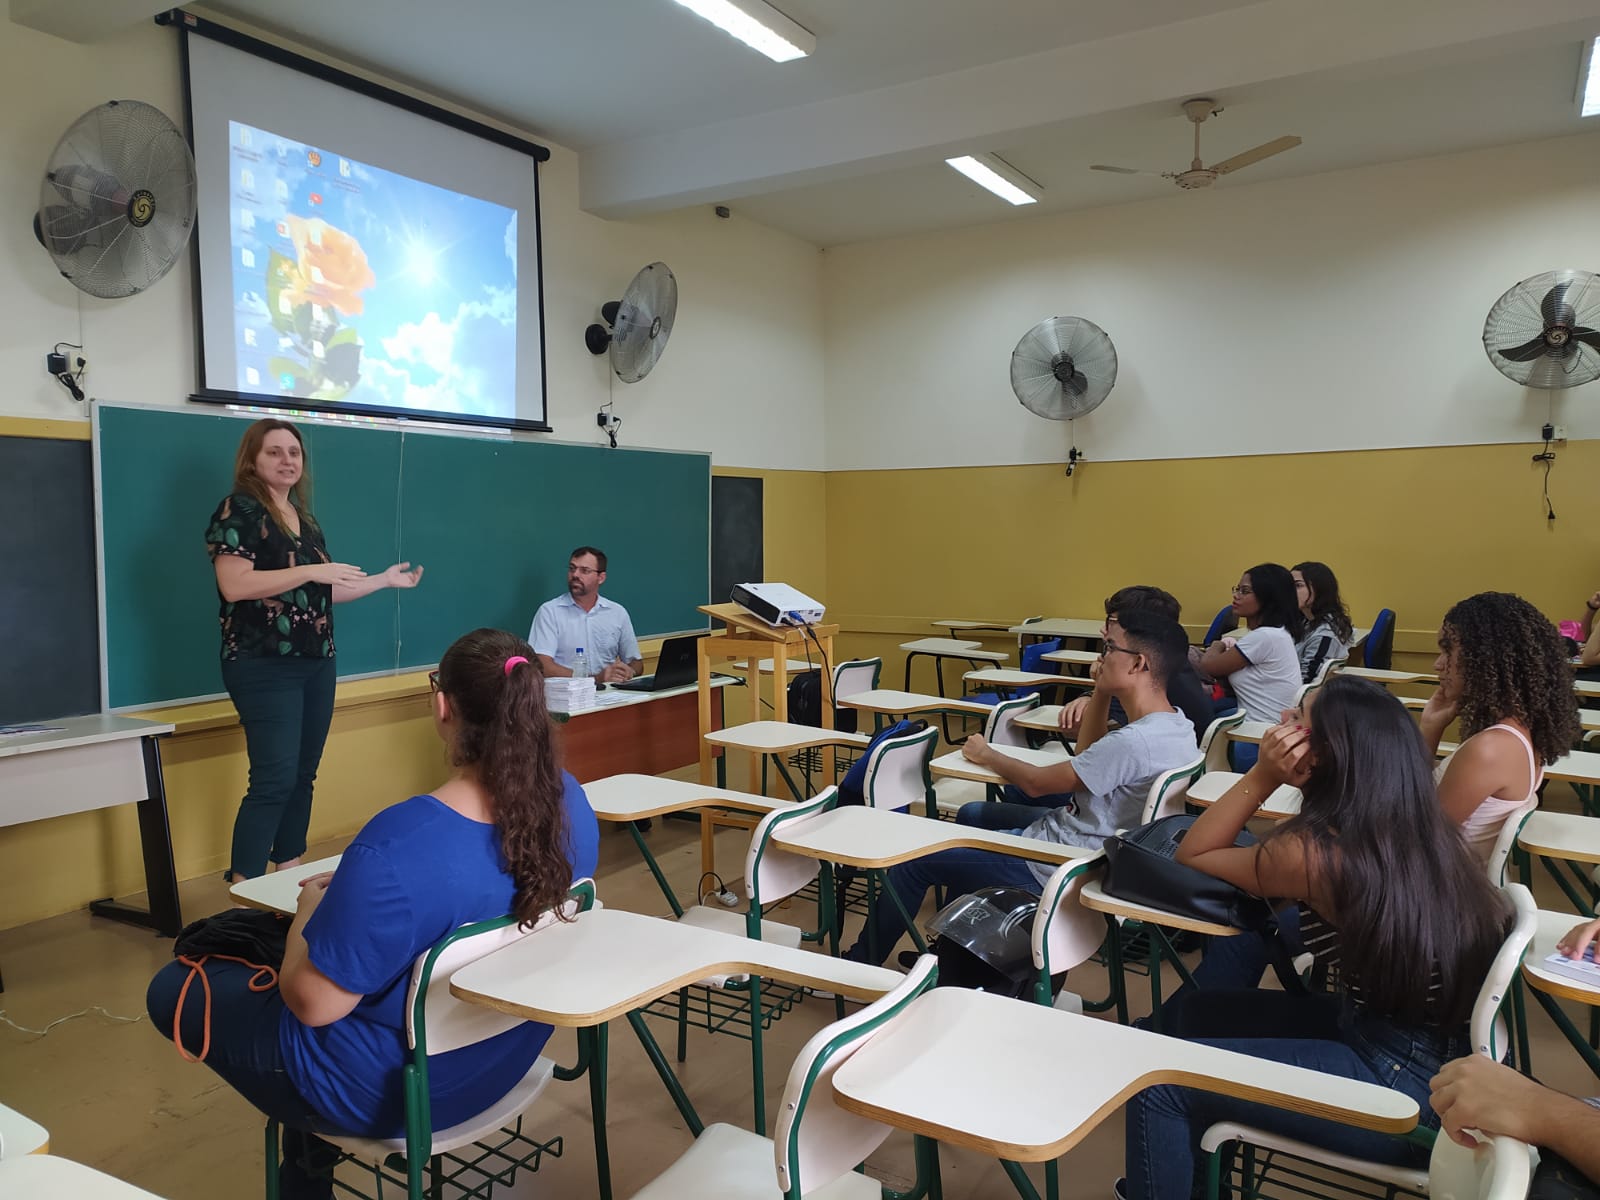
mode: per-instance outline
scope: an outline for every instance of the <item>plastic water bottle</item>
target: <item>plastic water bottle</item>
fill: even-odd
[[[577,678],[588,677],[590,673],[584,649],[581,645],[577,648],[572,668],[572,677]]]

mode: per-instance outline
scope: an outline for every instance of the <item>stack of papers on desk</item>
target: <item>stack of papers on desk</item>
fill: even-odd
[[[594,707],[596,703],[596,689],[593,677],[546,678],[545,683],[547,707],[553,711],[568,713],[580,711]]]

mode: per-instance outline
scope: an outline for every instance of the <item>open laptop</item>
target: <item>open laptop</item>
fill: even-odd
[[[702,634],[667,638],[662,645],[656,671],[652,674],[642,675],[626,682],[610,685],[614,688],[629,691],[654,692],[694,684],[698,680],[697,642]]]

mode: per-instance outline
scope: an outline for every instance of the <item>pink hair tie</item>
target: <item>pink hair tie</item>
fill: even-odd
[[[509,676],[514,668],[518,665],[526,665],[529,661],[525,656],[511,656],[505,661],[504,668],[505,675]]]

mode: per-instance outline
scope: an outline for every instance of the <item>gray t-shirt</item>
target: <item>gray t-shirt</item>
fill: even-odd
[[[1248,720],[1278,723],[1283,711],[1293,707],[1302,683],[1300,661],[1294,641],[1286,630],[1280,627],[1261,626],[1238,637],[1235,646],[1247,660],[1247,665],[1226,677]]]
[[[1180,712],[1154,712],[1108,733],[1071,761],[1081,783],[1071,802],[1053,809],[1022,831],[1022,835],[1050,842],[1098,849],[1109,835],[1140,824],[1150,788],[1157,775],[1196,761],[1196,736],[1191,722]],[[1028,864],[1042,886],[1056,869],[1052,864],[1033,862]]]

